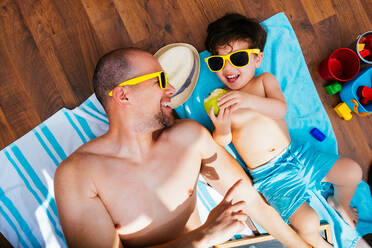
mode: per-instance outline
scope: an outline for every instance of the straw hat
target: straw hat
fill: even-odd
[[[192,45],[184,43],[174,43],[165,46],[159,49],[154,55],[159,61],[159,62],[168,76],[169,83],[174,87],[176,91],[174,95],[172,96],[170,105],[173,109],[183,104],[191,95],[194,89],[197,82],[199,76],[200,66],[200,62],[199,55],[197,51]]]

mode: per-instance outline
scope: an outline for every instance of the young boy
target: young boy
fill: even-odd
[[[335,195],[329,201],[338,211],[345,221],[355,228],[357,217],[355,212],[349,205],[356,188],[362,177],[362,172],[358,164],[350,159],[326,153],[319,152],[312,148],[304,140],[304,144],[298,144],[291,141],[286,123],[284,118],[286,113],[286,102],[277,79],[271,73],[264,73],[255,77],[255,69],[259,67],[263,58],[263,51],[266,40],[266,33],[259,23],[238,14],[229,14],[208,25],[206,44],[207,49],[214,55],[206,59],[210,70],[216,72],[219,78],[227,87],[228,93],[218,98],[219,113],[215,117],[213,107],[209,114],[215,128],[213,134],[215,141],[222,146],[226,146],[232,141],[237,150],[250,170],[255,186],[272,206],[279,212],[285,221],[289,221],[297,232],[310,244],[315,247],[332,247],[319,235],[319,218],[316,213],[307,203],[309,196],[306,191],[310,188],[318,186],[322,180],[335,184]],[[290,67],[290,61],[286,61]]]

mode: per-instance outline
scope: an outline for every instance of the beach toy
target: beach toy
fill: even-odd
[[[347,104],[343,102],[341,103],[340,103],[335,107],[334,108],[335,112],[337,113],[339,117],[344,119],[346,120],[350,120],[352,117],[351,111]]]
[[[340,83],[336,82],[333,83],[325,87],[325,89],[328,95],[333,95],[341,91],[342,87]]]
[[[364,58],[370,55],[371,54],[369,49],[364,49],[360,51],[359,52],[360,56],[362,56]]]
[[[372,88],[371,88],[367,86],[360,86],[359,88],[358,86],[357,95],[361,98],[366,98],[370,100],[372,100]]]
[[[372,67],[370,67],[364,70],[363,70],[352,80],[344,84],[342,89],[340,93],[340,97],[343,102],[347,104],[348,107],[360,116],[366,116],[372,114],[372,104],[368,104],[364,107],[359,100],[358,91],[359,87],[364,86],[368,87],[366,91],[365,90],[367,96],[369,91],[368,88],[372,88]]]
[[[357,96],[359,97],[359,101],[364,105],[368,105],[370,100],[371,102],[372,100],[372,88],[371,88],[367,86],[360,86],[357,91]]]
[[[357,45],[357,50],[360,51],[364,49],[365,45],[365,43],[361,43]]]
[[[213,105],[214,109],[214,114],[217,116],[219,112],[219,106],[217,105],[218,101],[218,97],[219,97],[227,93],[227,91],[223,89],[219,88],[218,88],[213,91],[212,91],[208,97],[204,99],[204,107],[207,113],[209,114],[212,107]]]
[[[323,141],[326,137],[324,133],[323,133],[319,130],[320,129],[314,128],[310,131],[310,133],[313,137],[319,141]]]
[[[372,63],[372,31],[368,31],[358,36],[355,47],[356,52],[359,58],[362,62],[362,63],[369,64],[371,65]],[[359,48],[361,44],[365,44],[365,46],[361,49],[359,49]],[[360,51],[364,51],[361,55]],[[369,52],[369,56],[365,54]]]
[[[321,62],[318,69],[320,75],[324,80],[329,81],[334,80],[343,81],[348,81],[354,78],[358,73],[360,69],[360,62],[358,57],[356,53],[352,50],[348,48],[339,48],[334,51],[329,57]]]
[[[371,102],[372,100],[366,98],[363,98],[359,99],[359,100],[361,104],[366,106],[367,105],[368,105],[370,100]]]

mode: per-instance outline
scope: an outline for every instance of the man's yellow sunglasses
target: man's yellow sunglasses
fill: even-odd
[[[260,53],[260,49],[245,49],[243,50],[239,50],[226,55],[216,55],[205,58],[205,61],[211,71],[216,72],[221,71],[224,67],[227,59],[230,63],[232,65],[235,67],[240,68],[245,66],[249,64],[250,60],[250,57],[251,53],[259,54]]]
[[[167,88],[167,84],[168,80],[166,73],[163,71],[153,73],[144,75],[122,82],[115,86],[115,87],[119,86],[130,85],[135,85],[137,84],[153,78],[158,77],[158,81],[161,89],[164,90]],[[110,96],[112,96],[113,90],[112,90],[107,94]]]

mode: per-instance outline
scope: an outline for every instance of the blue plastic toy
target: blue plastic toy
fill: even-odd
[[[326,137],[325,134],[322,133],[319,129],[315,128],[313,128],[310,132],[310,133],[313,137],[319,141],[323,141]]]
[[[340,93],[340,97],[342,101],[346,103],[350,109],[354,111],[357,115],[363,116],[370,115],[372,112],[372,105],[371,103],[365,106],[364,106],[359,102],[359,98],[357,94],[357,91],[360,86],[365,86],[372,87],[372,67],[369,68],[364,70],[360,72],[354,79],[346,83],[342,89]]]

